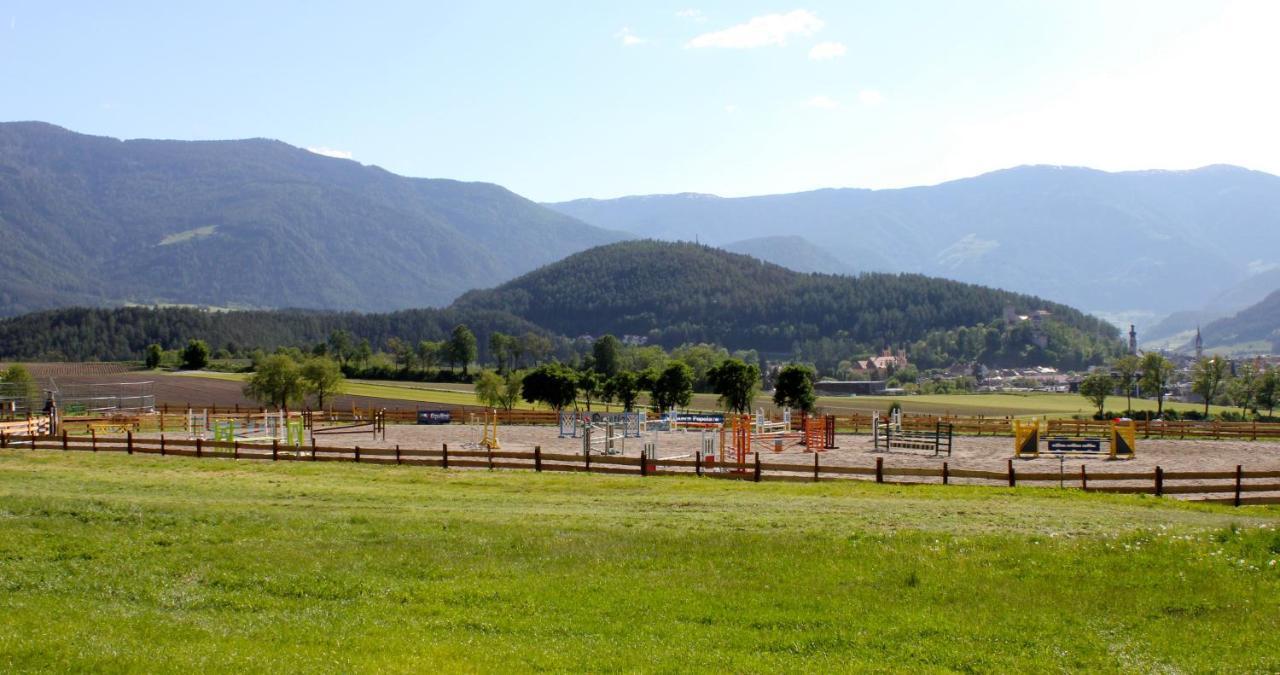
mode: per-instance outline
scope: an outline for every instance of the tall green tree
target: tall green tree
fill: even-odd
[[[1112,368],[1118,386],[1124,391],[1126,398],[1126,411],[1132,411],[1132,395],[1142,368],[1142,361],[1136,355],[1125,355],[1113,360]]]
[[[523,381],[523,374],[518,371],[510,371],[504,375],[491,370],[484,370],[477,377],[475,381],[475,390],[477,398],[487,407],[506,410],[512,410],[520,398]]]
[[[1231,379],[1228,391],[1232,402],[1240,408],[1242,412],[1247,412],[1249,408],[1257,406],[1256,399],[1263,377],[1253,365],[1248,363],[1240,365],[1235,377]]]
[[[601,391],[603,381],[599,373],[594,370],[585,370],[578,373],[577,378],[577,386],[578,390],[584,398],[587,411],[591,410],[592,401]]]
[[[1280,370],[1274,368],[1267,371],[1260,379],[1257,395],[1257,404],[1259,408],[1266,409],[1268,416],[1272,416],[1276,405],[1280,400]]]
[[[620,369],[621,353],[621,343],[614,335],[606,334],[595,341],[592,347],[593,365],[596,372],[605,380],[609,379],[618,373]]]
[[[182,368],[189,370],[199,370],[205,368],[209,364],[210,351],[209,346],[203,340],[195,339],[191,339],[183,350],[181,356]]]
[[[317,407],[323,410],[326,400],[341,392],[345,378],[339,365],[335,360],[326,356],[317,356],[309,359],[301,365],[300,372],[305,392],[315,396],[317,400]]]
[[[1204,418],[1208,418],[1210,405],[1220,393],[1229,373],[1229,364],[1226,359],[1217,355],[1207,358],[1203,358],[1194,365],[1192,372],[1192,391],[1204,398]]]
[[[774,386],[773,403],[779,407],[789,407],[793,409],[808,413],[813,411],[816,401],[814,386],[815,373],[812,369],[804,365],[792,363],[782,368],[778,374]]]
[[[1158,405],[1157,416],[1163,416],[1163,405],[1166,392],[1175,371],[1174,364],[1162,355],[1154,352],[1145,354],[1141,362],[1141,375],[1139,383],[1141,391],[1146,395],[1156,397]]]
[[[154,369],[159,367],[163,358],[163,349],[159,344],[153,343],[147,346],[145,357],[145,367],[148,369]]]
[[[631,371],[620,371],[612,377],[605,383],[603,391],[607,398],[621,404],[625,412],[632,412],[636,401],[642,388],[640,379],[636,373]]]
[[[712,391],[717,394],[721,407],[728,411],[740,413],[749,412],[755,395],[759,391],[760,381],[760,370],[754,363],[748,364],[737,358],[727,358],[708,372],[707,378]]]
[[[494,361],[500,374],[512,367],[515,353],[517,349],[518,340],[514,337],[498,331],[493,331],[489,337],[489,350],[490,356]]]
[[[353,341],[350,333],[344,329],[336,329],[330,333],[328,338],[329,352],[340,361],[341,365],[345,366],[348,360],[350,360],[354,353]]]
[[[452,330],[449,341],[449,348],[451,367],[457,363],[462,363],[464,376],[468,374],[469,364],[475,360],[478,352],[478,342],[473,332],[464,324],[459,324]]]
[[[423,340],[419,341],[415,349],[418,363],[424,371],[429,371],[434,368],[440,362],[441,342]]]
[[[577,373],[563,364],[552,363],[540,366],[527,373],[524,377],[521,388],[522,399],[530,403],[542,403],[558,411],[575,404],[577,393]]]
[[[6,384],[7,393],[12,396],[20,397],[29,403],[35,402],[38,393],[38,389],[35,379],[23,365],[13,364],[0,373],[0,383]]]
[[[1095,372],[1085,377],[1080,383],[1079,392],[1096,407],[1097,411],[1096,417],[1101,418],[1104,413],[1106,400],[1113,392],[1116,385],[1115,380],[1107,373]]]
[[[652,382],[650,389],[651,403],[659,413],[670,409],[688,406],[693,394],[693,371],[688,365],[681,361],[673,361],[658,374],[649,376]]]
[[[243,391],[246,396],[261,403],[287,409],[290,404],[300,402],[305,395],[306,387],[299,367],[296,361],[284,354],[273,354],[264,358],[246,383]]]

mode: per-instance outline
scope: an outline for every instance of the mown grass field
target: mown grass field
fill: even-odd
[[[405,467],[279,463],[2,451],[0,469],[0,670],[294,671],[579,670],[975,670],[1276,671],[1280,661],[1280,509],[1252,507],[1241,509],[1042,489],[880,486],[866,483],[756,484],[707,480],[441,470]]]

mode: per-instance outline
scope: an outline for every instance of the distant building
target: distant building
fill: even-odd
[[[1136,327],[1131,323],[1129,334],[1129,354],[1135,357],[1138,353]]]
[[[837,381],[827,380],[814,383],[814,389],[815,393],[822,396],[842,396],[883,394],[886,390],[886,382],[882,380],[848,381]]]
[[[1197,326],[1194,344],[1195,358],[1198,363],[1203,357],[1203,343],[1200,326]]]
[[[891,369],[895,370],[903,368],[909,364],[905,349],[900,349],[895,352],[886,348],[879,356],[875,356],[853,362],[851,370],[859,373],[886,372]]]

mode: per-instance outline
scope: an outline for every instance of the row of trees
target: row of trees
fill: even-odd
[[[255,369],[244,387],[244,395],[263,404],[286,409],[292,405],[305,403],[308,397],[314,396],[318,408],[323,408],[326,400],[341,392],[345,378],[339,365],[335,360],[325,356],[304,357],[297,351],[282,350],[274,354],[261,358],[255,365]]]
[[[529,371],[485,371],[476,379],[476,395],[484,405],[510,410],[520,400],[545,405],[558,411],[583,403],[589,411],[593,401],[619,404],[627,412],[633,411],[641,395],[647,393],[650,407],[659,412],[689,406],[695,390],[695,375],[692,367],[681,361],[672,361],[661,369],[651,369],[639,372],[614,368],[616,364],[607,357],[607,347],[605,357],[586,368],[576,369],[561,363],[545,364]],[[726,358],[709,370],[707,377],[711,392],[717,394],[720,408],[737,413],[749,412],[762,383],[759,366],[736,358]],[[815,402],[813,369],[793,364],[780,370],[775,387],[774,401],[778,405],[811,412]]]
[[[1239,406],[1242,412],[1265,410],[1270,417],[1280,400],[1280,371],[1259,369],[1252,364],[1242,364],[1233,370],[1230,361],[1216,355],[1201,359],[1194,364],[1190,373],[1190,389],[1204,401],[1203,417],[1208,418],[1210,405],[1214,403]],[[1112,364],[1109,372],[1094,372],[1080,382],[1080,393],[1097,407],[1099,417],[1104,414],[1106,399],[1119,390],[1126,396],[1126,410],[1132,410],[1132,396],[1135,391],[1157,399],[1157,415],[1164,415],[1164,400],[1176,373],[1175,365],[1159,353],[1149,353],[1142,357],[1126,356],[1116,359]]]

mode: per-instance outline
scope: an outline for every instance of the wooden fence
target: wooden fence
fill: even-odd
[[[1159,421],[1135,420],[1136,433],[1144,438],[1177,439],[1254,440],[1280,439],[1280,423],[1197,421]],[[956,435],[992,436],[1012,436],[1012,417],[1002,417],[906,414],[902,416],[903,429],[909,431],[933,430],[938,422],[951,424]],[[113,420],[129,425],[134,431],[165,432],[185,429],[188,408],[166,405],[157,406],[156,414],[116,418],[79,417],[63,419],[65,427],[72,431],[86,433]],[[468,423],[472,415],[487,409],[477,406],[437,406],[423,404],[419,406],[385,409],[387,424],[415,424],[418,409],[448,410],[454,423]],[[1046,436],[1099,436],[1108,434],[1110,421],[1049,419],[1045,431]],[[559,419],[556,411],[515,410],[507,411],[499,410],[499,423],[505,425],[556,425]],[[353,408],[333,408],[311,412],[318,421],[346,423],[370,419],[379,408]],[[264,413],[264,408],[243,406],[207,406],[191,405],[190,410],[207,413],[211,418],[234,419]],[[869,413],[835,415],[837,433],[871,434],[873,416]],[[800,429],[799,415],[793,417],[793,429]]]
[[[784,463],[762,462],[758,453],[746,464],[726,467],[698,453],[691,459],[644,459],[631,457],[544,453],[538,446],[531,452],[491,450],[450,450],[446,443],[439,449],[332,447],[312,445],[295,448],[276,442],[264,444],[157,438],[134,439],[132,432],[122,437],[92,437],[11,435],[0,432],[0,448],[71,451],[115,452],[209,458],[303,461],[338,461],[457,468],[473,468],[618,474],[639,476],[694,475],[706,478],[763,482],[781,481],[808,482],[857,479],[889,484],[997,484],[1011,487],[1048,484],[1094,492],[1154,495],[1158,497],[1177,495],[1202,501],[1240,505],[1280,504],[1280,470],[1245,471],[1241,465],[1227,471],[1165,471],[1158,466],[1149,471],[1115,472],[1090,472],[1082,465],[1079,472],[1022,472],[1009,460],[1005,471],[958,469],[944,461],[939,468],[886,467],[880,457],[873,466],[823,465],[820,452],[813,454],[813,463]]]

